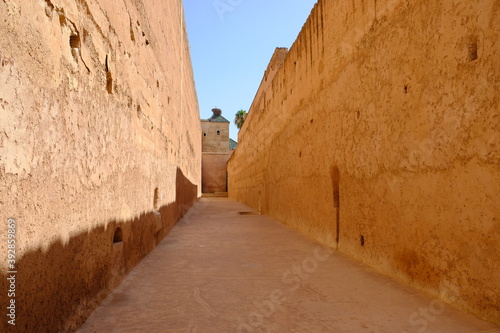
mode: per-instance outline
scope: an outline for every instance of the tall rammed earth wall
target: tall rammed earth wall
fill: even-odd
[[[197,198],[201,190],[201,133],[198,108],[181,0],[116,1],[100,0],[0,0],[0,144],[0,301],[2,312],[0,332],[57,332],[74,331],[106,295],[168,232]],[[7,324],[8,287],[6,283],[7,221],[10,217],[16,221],[16,327]]]
[[[500,113],[499,109],[500,55],[500,3],[494,0],[474,1],[445,0],[441,1],[366,0],[338,1],[319,0],[270,85],[264,79],[239,136],[239,145],[229,161],[229,195],[324,243],[408,284],[493,322],[500,323]]]

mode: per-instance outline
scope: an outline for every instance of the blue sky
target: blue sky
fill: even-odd
[[[211,109],[217,107],[222,109],[224,117],[231,121],[230,137],[237,141],[237,129],[233,122],[235,113],[241,109],[248,110],[262,79],[265,70],[276,47],[291,47],[317,0],[184,0],[184,8],[200,110],[201,119],[208,119],[212,114]]]

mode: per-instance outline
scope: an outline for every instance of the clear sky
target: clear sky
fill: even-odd
[[[206,119],[212,115],[211,109],[215,107],[222,109],[223,116],[231,122],[230,137],[237,141],[237,129],[234,123],[235,112],[242,109],[248,111],[273,53],[276,47],[291,47],[317,0],[184,0],[185,17],[190,45],[201,118]]]

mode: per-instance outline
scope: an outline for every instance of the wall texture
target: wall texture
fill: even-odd
[[[476,1],[445,0],[436,2],[429,1],[377,0],[330,1],[319,0],[283,63],[268,83],[264,80],[239,135],[239,145],[229,161],[229,195],[324,243],[352,256],[388,275],[469,311],[484,319],[500,323],[500,118],[499,106],[500,58],[500,3],[494,0]]]
[[[220,153],[202,152],[202,193],[206,193],[227,192],[227,163],[233,151],[228,151],[224,153]]]
[[[17,315],[16,332],[61,332],[74,330],[131,268],[155,246],[189,207],[201,192],[201,133],[198,108],[181,0],[160,1],[50,0],[0,0],[0,178],[0,216],[3,223],[0,232],[1,263],[0,302],[3,309],[6,304],[6,220],[13,217],[17,223]],[[6,320],[1,320],[0,331],[7,331]]]

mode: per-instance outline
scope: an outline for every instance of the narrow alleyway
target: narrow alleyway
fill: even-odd
[[[453,333],[500,332],[498,328],[406,287],[400,285],[351,259],[322,247],[294,231],[263,215],[237,214],[253,211],[241,203],[225,198],[201,198],[157,248],[144,259],[92,315],[78,332],[83,333],[97,332],[101,333],[120,332],[124,333],[189,332],[193,333],[260,332],[293,333],[338,332],[400,333],[433,332]]]

